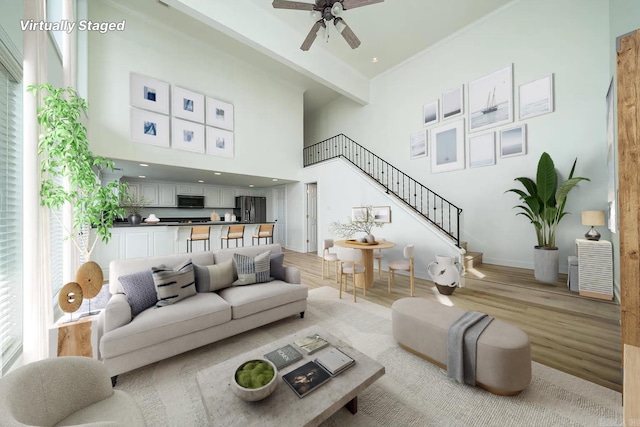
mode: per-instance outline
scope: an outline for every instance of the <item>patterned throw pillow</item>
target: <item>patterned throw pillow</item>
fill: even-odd
[[[153,279],[158,295],[158,300],[155,307],[166,306],[172,304],[196,294],[195,280],[193,270],[193,265],[191,259],[189,259],[173,269],[169,268],[155,267],[152,268]]]
[[[272,253],[270,257],[270,273],[271,277],[275,280],[280,280],[285,281],[285,272],[283,264],[284,253]]]
[[[196,264],[194,266],[195,283],[197,292],[211,292],[223,289],[231,286],[234,281],[233,259],[229,260],[218,264],[201,266]]]
[[[271,251],[268,251],[253,257],[238,254],[234,254],[234,261],[236,268],[238,279],[232,284],[235,286],[246,285],[250,284],[267,282],[271,280],[270,273],[270,259]]]
[[[141,271],[117,278],[121,283],[130,306],[133,318],[143,311],[155,305],[158,299],[151,269]]]

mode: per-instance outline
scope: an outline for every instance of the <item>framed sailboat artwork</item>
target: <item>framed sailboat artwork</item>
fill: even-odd
[[[513,122],[513,65],[510,64],[487,75],[468,83],[468,124],[470,133],[498,126],[507,123]]]

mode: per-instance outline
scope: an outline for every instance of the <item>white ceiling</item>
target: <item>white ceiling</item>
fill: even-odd
[[[513,0],[386,0],[384,2],[344,11],[342,17],[363,43],[356,49],[351,49],[334,27],[328,24],[329,38],[328,42],[318,37],[307,54],[314,55],[317,50],[324,49],[366,77],[372,78],[458,31],[475,21]],[[268,12],[300,34],[300,39],[288,41],[298,49],[314,23],[309,12],[304,11],[272,8],[272,0],[250,0],[253,5]],[[377,63],[372,63],[373,56],[379,59]],[[314,0],[300,0],[307,3],[314,3]]]

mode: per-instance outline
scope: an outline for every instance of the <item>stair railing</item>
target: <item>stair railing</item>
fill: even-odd
[[[303,162],[305,167],[317,164],[335,158],[343,158],[352,164],[376,183],[384,188],[387,194],[392,194],[414,211],[441,231],[454,242],[456,246],[460,247],[460,217],[462,209],[453,204],[392,165],[360,145],[343,134],[340,134],[305,148],[303,152]]]

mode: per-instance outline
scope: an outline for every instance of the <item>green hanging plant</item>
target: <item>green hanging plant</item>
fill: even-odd
[[[40,159],[41,182],[40,193],[41,205],[50,208],[65,230],[66,238],[70,238],[78,250],[88,261],[99,238],[106,244],[111,236],[111,229],[116,219],[123,216],[125,211],[120,205],[119,194],[128,187],[125,183],[113,182],[102,187],[98,175],[100,171],[113,171],[113,162],[102,157],[94,155],[89,148],[86,128],[81,122],[82,115],[87,113],[88,108],[86,100],[78,96],[73,88],[54,88],[49,83],[36,86],[31,85],[26,89],[35,95],[41,94],[42,104],[37,113],[38,122],[42,128],[38,148]],[[73,208],[73,218],[72,229],[68,228],[54,212],[67,204]],[[91,227],[96,229],[91,234]]]

